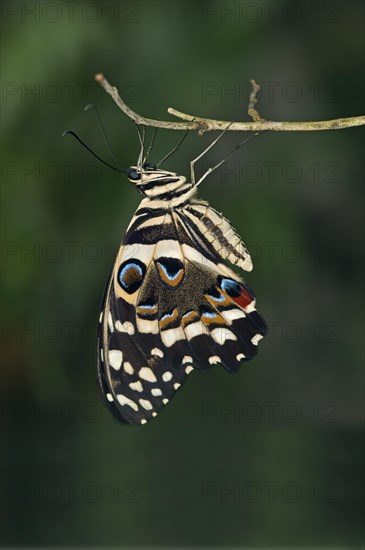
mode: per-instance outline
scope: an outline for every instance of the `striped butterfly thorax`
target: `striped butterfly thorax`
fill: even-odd
[[[256,354],[258,341],[267,333],[266,323],[256,311],[255,297],[239,275],[226,265],[226,261],[242,270],[251,271],[253,266],[247,249],[227,219],[205,201],[196,198],[197,186],[176,173],[156,168],[151,162],[140,167],[134,166],[128,169],[127,176],[144,196],[126,232],[116,258],[105,292],[99,326],[98,341],[98,376],[101,387],[111,411],[117,419],[132,424],[144,424],[159,413],[194,369],[205,369],[219,363],[231,373],[238,371],[241,361],[250,359]]]

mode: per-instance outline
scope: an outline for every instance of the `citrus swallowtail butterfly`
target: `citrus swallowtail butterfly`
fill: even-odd
[[[167,404],[194,369],[207,369],[218,363],[231,373],[238,372],[241,361],[249,360],[256,354],[258,343],[267,331],[266,323],[256,310],[255,297],[239,275],[226,265],[226,261],[242,270],[251,271],[253,266],[249,253],[237,233],[223,215],[196,197],[197,184],[192,167],[192,184],[177,173],[157,168],[153,163],[139,163],[127,170],[127,177],[142,194],[143,198],[130,223],[117,254],[105,292],[99,324],[97,357],[99,382],[109,408],[118,420],[132,424],[144,424],[155,416]]]

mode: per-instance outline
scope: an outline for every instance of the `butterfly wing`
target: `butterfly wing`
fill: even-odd
[[[266,324],[255,310],[255,302],[253,294],[237,275],[223,263],[224,253],[218,255],[216,248],[217,234],[212,241],[207,233],[202,231],[190,214],[182,209],[174,211],[164,210],[152,212],[143,207],[136,212],[117,256],[105,293],[98,338],[98,365],[99,381],[112,413],[120,420],[134,424],[143,424],[156,415],[166,405],[194,368],[206,369],[219,362],[230,372],[238,371],[240,360],[252,358],[256,354],[258,341],[266,332]],[[246,250],[236,246],[248,266]]]
[[[158,307],[160,291],[156,279],[156,267],[153,258],[159,254],[158,243],[164,240],[170,228],[171,215],[164,211],[151,213],[146,209],[138,209],[122,242],[109,279],[104,295],[98,333],[97,358],[99,383],[111,411],[118,420],[134,424],[142,424],[154,416],[169,400],[186,378],[190,371],[187,364],[184,369],[174,369],[174,357],[162,351],[164,347],[159,330]]]

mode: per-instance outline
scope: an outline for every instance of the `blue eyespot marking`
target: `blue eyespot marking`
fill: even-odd
[[[183,263],[179,259],[166,257],[162,257],[157,260],[157,265],[160,277],[162,281],[166,283],[170,286],[176,287],[182,280],[184,275],[184,270]]]
[[[127,279],[127,276],[126,275],[128,271],[132,269],[136,269],[139,273],[142,278],[142,276],[143,272],[141,268],[138,264],[133,263],[129,263],[131,264],[126,265],[120,272],[119,276],[121,284],[123,284],[123,280],[125,276]],[[128,286],[128,284],[125,285]]]
[[[240,284],[235,281],[231,279],[226,278],[222,278],[220,285],[221,289],[231,296],[239,296],[240,294]]]
[[[187,311],[182,317],[183,318],[184,318],[192,314],[193,313],[195,312],[192,310]]]
[[[165,266],[159,262],[159,264],[167,278],[172,281],[176,279],[180,274],[182,270],[183,269],[181,269],[175,273],[170,273],[166,267],[167,266]]]
[[[226,298],[225,297],[223,294],[219,293],[218,297],[217,295],[208,294],[209,297],[211,298],[216,302],[221,302],[225,301]]]
[[[119,269],[118,276],[118,281],[123,290],[129,294],[133,293],[141,286],[146,270],[145,265],[140,261],[136,259],[128,260],[121,265]]]
[[[175,311],[173,311],[173,312],[165,314],[161,317],[161,321],[172,317],[175,315]]]
[[[209,318],[213,318],[217,317],[217,313],[208,311],[204,311],[206,312],[203,312],[203,316]]]

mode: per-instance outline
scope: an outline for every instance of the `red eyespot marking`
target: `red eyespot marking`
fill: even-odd
[[[233,297],[233,299],[240,307],[245,308],[253,301],[253,297],[242,287],[240,287],[241,291],[239,296],[237,297]]]

